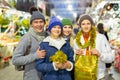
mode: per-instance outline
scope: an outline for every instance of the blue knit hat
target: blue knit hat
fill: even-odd
[[[54,26],[59,25],[62,29],[62,23],[57,17],[53,16],[50,20],[48,27],[49,32]]]

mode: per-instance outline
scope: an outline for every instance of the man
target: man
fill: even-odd
[[[41,80],[41,72],[38,73],[35,68],[35,60],[40,59],[38,58],[42,58],[44,57],[46,52],[44,50],[40,50],[39,47],[40,42],[44,39],[46,34],[44,30],[45,23],[45,19],[43,15],[38,11],[34,11],[33,10],[32,15],[30,19],[30,28],[28,32],[22,37],[17,46],[14,52],[14,54],[12,60],[13,65],[25,65],[24,74],[23,80]],[[28,46],[30,46],[29,49],[30,47],[29,53],[26,52],[28,48]]]

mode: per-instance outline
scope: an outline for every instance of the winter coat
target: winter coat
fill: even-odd
[[[34,36],[32,36],[29,32],[27,33],[22,37],[17,46],[14,52],[14,54],[12,60],[13,65],[25,65],[24,76],[23,77],[24,79],[22,80],[40,80],[41,76],[41,72],[37,72],[35,68],[35,60],[38,59],[37,53],[36,52],[39,47],[40,42],[44,39],[45,37],[46,36],[41,36],[41,41],[39,42],[38,43],[37,38],[36,40]],[[30,53],[27,55],[25,55],[26,50],[29,44],[30,46],[31,44]],[[28,42],[31,41],[31,43]]]
[[[68,42],[69,42],[71,47],[73,48],[74,37],[72,36],[68,36],[70,37],[62,37]]]
[[[71,70],[63,69],[59,70],[55,70],[53,62],[52,61],[51,63],[49,59],[51,55],[55,54],[55,52],[59,50],[58,48],[56,48],[55,44],[50,39],[50,37],[47,37],[47,38],[42,41],[44,42],[41,42],[40,47],[40,49],[45,50],[46,50],[46,57],[42,59],[40,59],[36,61],[36,68],[37,70],[42,72],[43,74],[43,80],[71,80],[71,75],[70,71],[72,70],[73,66],[73,65],[72,66]],[[58,46],[60,47],[60,50],[62,50],[67,56],[68,57],[68,61],[72,62],[72,64],[73,64],[73,54],[74,54],[72,49],[69,43],[67,43],[62,37],[62,44]]]

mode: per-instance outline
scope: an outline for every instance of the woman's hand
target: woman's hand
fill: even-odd
[[[91,54],[96,55],[99,57],[100,57],[100,54],[98,50],[96,49],[91,49],[90,52]]]
[[[83,49],[78,49],[76,52],[76,54],[81,55],[83,54]]]

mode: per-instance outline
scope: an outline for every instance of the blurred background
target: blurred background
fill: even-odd
[[[11,59],[13,54],[14,49],[18,43],[20,39],[28,30],[30,26],[29,21],[31,15],[29,11],[29,8],[33,6],[37,7],[38,10],[45,16],[46,22],[46,29],[48,25],[50,17],[55,16],[56,16],[61,20],[64,18],[69,18],[72,20],[73,24],[73,29],[75,29],[79,30],[78,22],[81,15],[84,14],[89,14],[93,19],[95,23],[95,25],[96,27],[98,23],[102,23],[104,24],[104,28],[108,33],[109,39],[111,43],[112,47],[116,48],[120,48],[120,0],[0,0],[0,80],[22,80],[23,71],[20,72],[16,71],[14,67],[11,63]],[[118,71],[113,71],[115,80],[120,80],[120,73],[116,72]],[[108,80],[110,80],[109,77]]]

